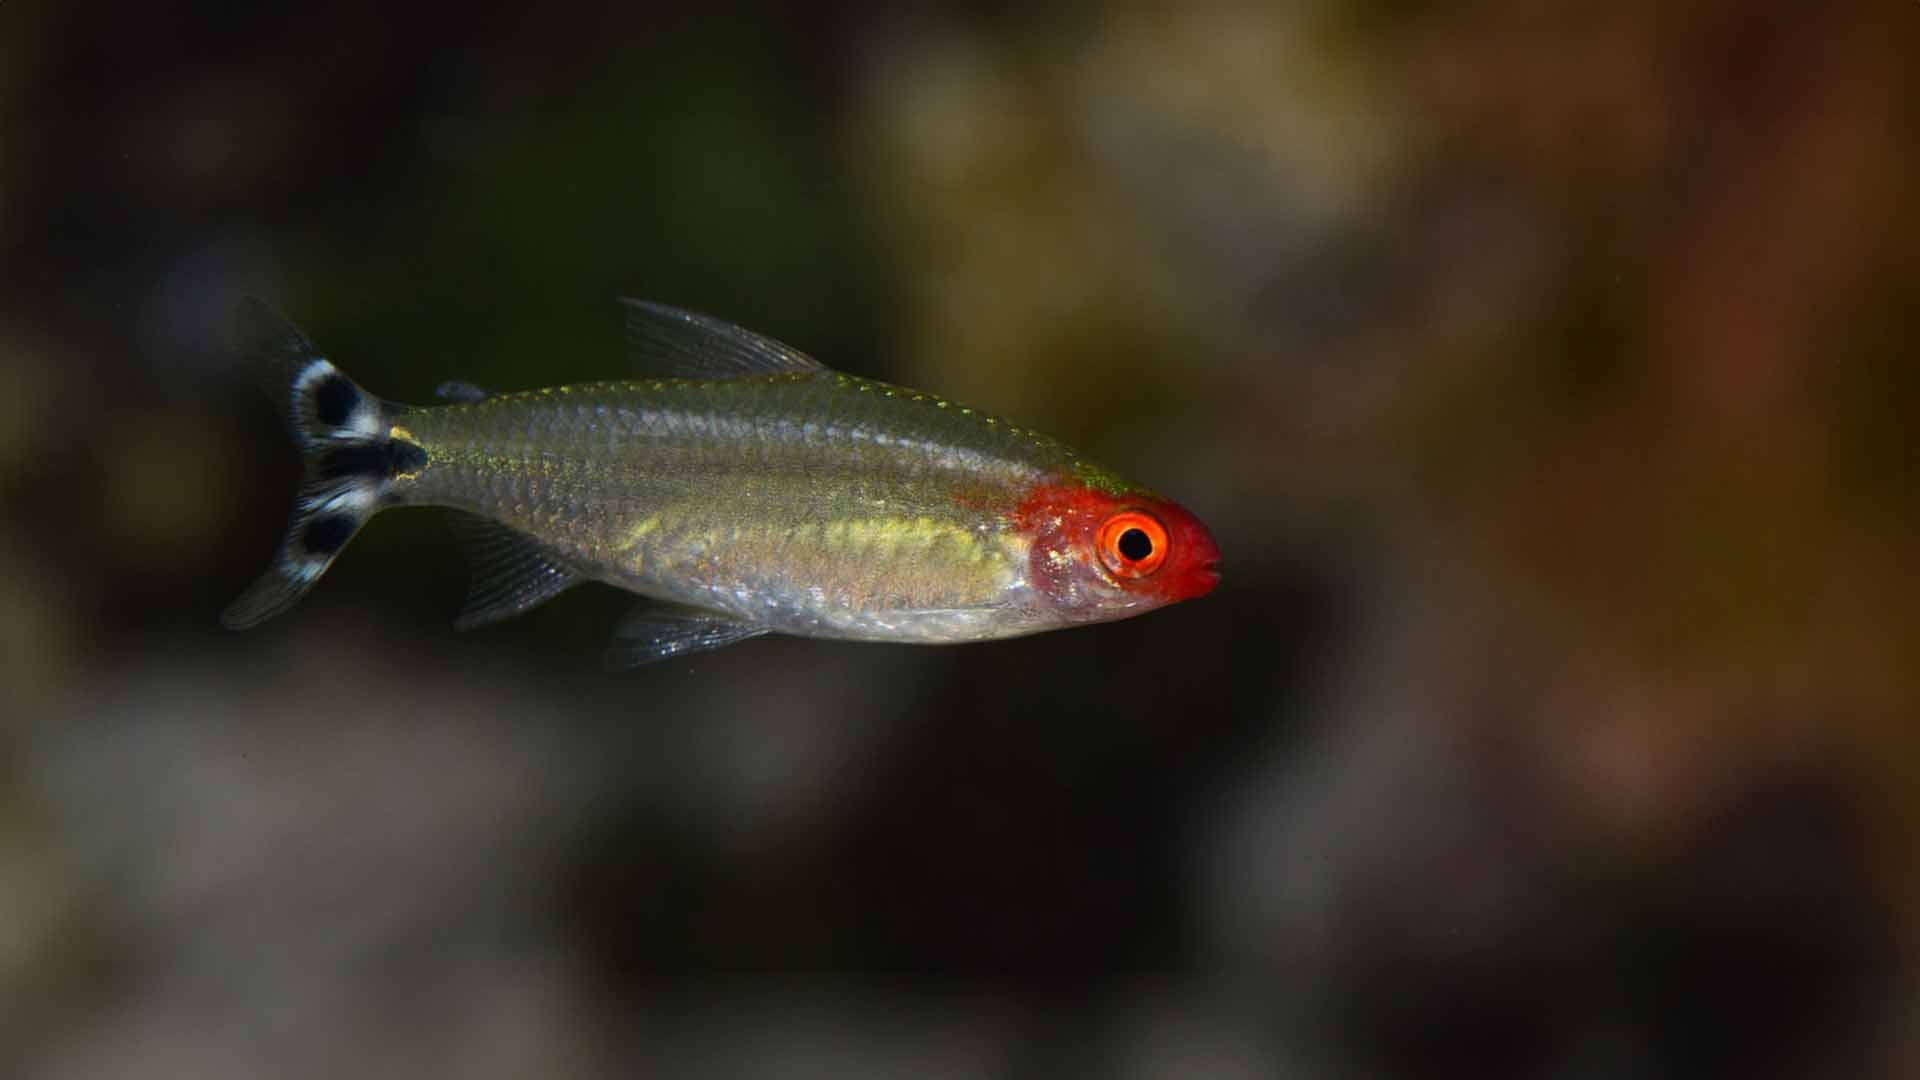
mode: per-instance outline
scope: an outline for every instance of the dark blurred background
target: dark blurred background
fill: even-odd
[[[6,2],[0,33],[0,1073],[36,1077],[792,1076],[1893,1077],[1920,1075],[1920,367],[1919,4],[1731,0],[1204,5],[742,6],[135,3]],[[614,676],[596,658],[623,599],[589,588],[497,630],[452,634],[465,572],[437,514],[383,516],[296,612],[247,636],[221,632],[215,615],[268,560],[297,469],[272,409],[223,346],[234,301],[266,295],[376,393],[420,401],[445,377],[512,389],[623,372],[617,295],[711,311],[791,342],[846,370],[933,389],[1055,433],[1192,506],[1219,535],[1228,577],[1216,595],[1133,621],[984,646],[920,649],[775,639]]]

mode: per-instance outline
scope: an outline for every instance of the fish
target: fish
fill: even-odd
[[[236,314],[241,351],[274,375],[305,470],[284,538],[269,566],[221,616],[228,628],[249,629],[295,605],[374,515],[393,507],[449,509],[472,566],[473,588],[454,625],[471,630],[525,613],[582,583],[599,582],[640,596],[642,604],[618,626],[606,662],[621,668],[717,649],[769,633],[851,641],[946,644],[1002,639],[1129,617],[1210,593],[1220,580],[1218,546],[1205,524],[1181,505],[1093,463],[1058,440],[938,396],[834,370],[796,349],[722,320],[653,302],[623,299],[629,345],[644,376],[495,394],[461,381],[441,384],[435,405],[403,405],[369,394],[264,300],[246,298]]]

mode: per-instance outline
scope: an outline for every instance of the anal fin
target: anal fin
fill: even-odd
[[[724,647],[770,632],[766,627],[736,619],[728,615],[699,607],[649,602],[621,621],[615,629],[615,638],[606,651],[605,659],[608,669],[624,669]]]
[[[472,569],[472,586],[465,606],[455,621],[455,628],[466,631],[516,616],[546,602],[582,580],[581,576],[557,555],[534,540],[503,525],[469,514],[454,514],[454,528],[468,554]]]

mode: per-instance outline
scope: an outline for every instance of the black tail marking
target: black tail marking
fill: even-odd
[[[420,472],[427,464],[427,453],[412,440],[394,437],[392,422],[399,410],[363,390],[329,361],[300,332],[260,300],[249,298],[239,308],[241,347],[251,357],[277,364],[295,439],[305,458],[305,476],[291,515],[290,525],[272,564],[223,614],[222,623],[233,629],[249,628],[287,609],[309,590],[364,524],[386,503],[395,476]]]
[[[425,451],[415,443],[401,439],[384,438],[365,442],[350,442],[327,447],[315,454],[310,470],[320,477],[332,480],[359,478],[383,482],[402,475],[417,473],[428,463]]]
[[[344,425],[361,402],[363,396],[350,380],[338,374],[321,379],[312,390],[315,415],[321,423],[334,427]]]
[[[306,523],[301,536],[302,546],[307,553],[316,556],[331,556],[340,551],[360,527],[361,521],[351,514],[337,513],[313,518]]]

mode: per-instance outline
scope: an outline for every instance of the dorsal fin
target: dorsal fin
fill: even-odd
[[[638,361],[673,375],[706,378],[724,378],[783,372],[819,372],[828,370],[818,361],[782,343],[718,319],[653,302],[621,298],[626,311],[626,333],[630,354]]]
[[[434,391],[435,396],[441,400],[457,404],[472,404],[485,400],[490,396],[488,392],[475,384],[460,380],[447,380],[439,384]]]
[[[615,639],[606,650],[605,661],[608,669],[623,669],[719,648],[770,632],[766,627],[742,621],[723,613],[696,607],[658,602],[647,602],[623,619],[615,628]]]
[[[470,514],[456,513],[450,518],[472,565],[472,586],[465,606],[454,622],[457,629],[468,630],[517,616],[547,601],[581,581],[580,575],[555,554],[534,540],[497,523]]]

